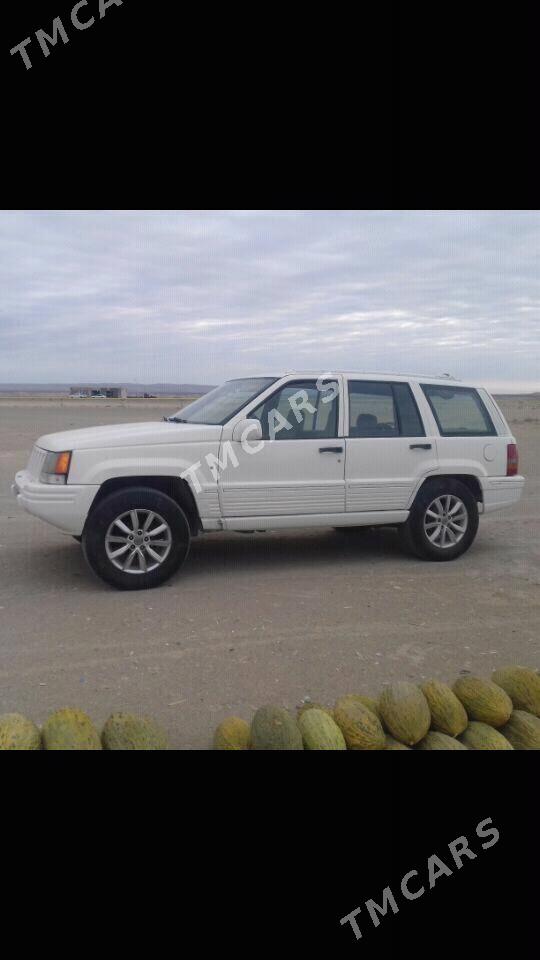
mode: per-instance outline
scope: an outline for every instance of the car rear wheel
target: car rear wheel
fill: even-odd
[[[407,548],[421,558],[438,561],[447,561],[455,559],[467,551],[474,540],[478,529],[479,518],[477,502],[468,487],[456,480],[432,480],[419,491],[408,520],[400,529],[402,539]]]
[[[132,590],[152,588],[165,582],[183,563],[189,551],[190,541],[189,523],[183,511],[173,499],[161,492],[143,487],[131,487],[113,493],[102,500],[88,518],[83,535],[82,544],[85,557],[93,571],[106,582],[119,589]]]

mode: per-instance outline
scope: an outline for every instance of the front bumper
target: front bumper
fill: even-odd
[[[17,473],[11,488],[18,502],[27,512],[48,522],[64,532],[77,536],[81,535],[91,505],[99,489],[99,485],[52,485],[40,483],[25,470]]]
[[[518,502],[521,498],[524,489],[525,479],[522,475],[508,477],[484,477],[480,479],[483,493],[484,513],[510,506]]]

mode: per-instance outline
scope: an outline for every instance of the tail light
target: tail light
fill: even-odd
[[[506,476],[515,476],[518,472],[518,449],[516,443],[511,443],[507,445],[507,467]]]

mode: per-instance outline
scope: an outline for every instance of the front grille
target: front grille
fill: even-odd
[[[36,446],[34,446],[27,465],[27,471],[34,479],[39,479],[45,458],[46,458],[46,451]]]

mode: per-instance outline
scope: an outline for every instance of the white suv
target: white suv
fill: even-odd
[[[22,507],[80,540],[90,567],[108,583],[122,589],[152,588],[169,578],[187,556],[191,538],[202,532],[222,530],[246,531],[328,525],[337,529],[379,525],[398,525],[407,544],[420,558],[453,560],[467,550],[477,533],[479,514],[516,503],[522,494],[524,478],[518,474],[517,445],[497,404],[487,390],[446,378],[355,373],[311,373],[232,379],[163,421],[96,427],[42,436],[34,447],[26,470],[17,473],[13,489]]]

